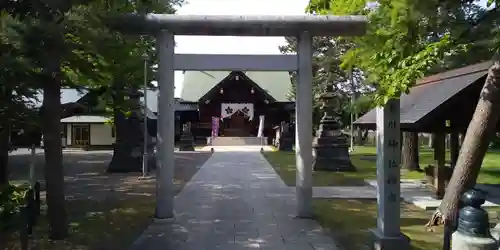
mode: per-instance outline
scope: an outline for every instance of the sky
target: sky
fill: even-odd
[[[188,0],[186,4],[179,8],[177,14],[182,15],[187,15],[192,14],[203,15],[299,15],[304,13],[308,0]],[[224,37],[196,36],[175,36],[176,45],[175,53],[200,54],[280,54],[278,47],[285,44],[284,37],[232,37],[228,36]],[[175,73],[175,96],[179,97],[184,74],[180,71]]]
[[[199,15],[297,15],[303,14],[309,0],[187,0],[188,2],[178,9],[177,14],[182,15],[196,14]],[[202,54],[280,54],[278,47],[285,44],[284,37],[233,37],[187,36],[175,36],[176,45],[175,53]],[[181,71],[175,72],[175,96],[179,97],[182,87],[183,75]],[[485,7],[487,0],[479,0],[480,4]]]

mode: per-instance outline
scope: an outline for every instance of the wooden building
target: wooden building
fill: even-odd
[[[253,71],[249,72],[233,71],[185,71],[184,79],[179,100],[181,104],[191,107],[179,112],[180,123],[191,122],[193,134],[200,139],[211,136],[212,117],[220,117],[219,136],[242,137],[253,137],[257,136],[259,124],[259,116],[264,115],[264,136],[272,137],[272,128],[282,121],[289,121],[294,109],[294,102],[288,98],[292,85],[290,76],[288,72],[259,72]]]
[[[451,175],[451,170],[457,161],[460,147],[459,134],[464,135],[471,121],[488,73],[488,69],[492,65],[492,61],[487,61],[425,77],[417,82],[416,86],[412,87],[409,94],[402,95],[400,99],[400,114],[401,130],[407,132],[418,132],[431,133],[436,137],[433,141],[435,165],[433,169],[434,185],[436,189],[436,197],[442,198],[445,190],[445,183]],[[358,119],[354,124],[363,129],[376,130],[376,111],[373,109]],[[450,137],[450,152],[449,167],[445,167],[446,161],[445,156],[446,154],[445,137],[448,133]],[[497,131],[500,131],[500,122],[497,126]]]
[[[405,94],[401,96],[400,113],[401,130],[406,131],[434,133],[439,132],[454,133],[464,133],[469,125],[477,103],[479,99],[479,95],[484,83],[489,68],[492,64],[491,60],[476,64],[425,77],[417,82],[416,86],[412,87],[409,94]],[[372,130],[376,130],[376,111],[373,109],[358,119],[354,124],[359,127]]]

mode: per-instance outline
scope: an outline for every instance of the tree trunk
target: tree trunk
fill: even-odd
[[[453,169],[455,166],[459,155],[460,145],[459,138],[459,134],[456,132],[454,132],[450,134],[450,164]]]
[[[474,186],[481,167],[482,162],[488,148],[490,138],[494,135],[500,112],[500,61],[495,57],[494,63],[490,68],[477,105],[464,139],[457,162],[440,207],[436,211],[427,225],[428,227],[444,223],[447,228],[455,224],[459,201],[461,196],[464,191]]]
[[[356,139],[356,144],[359,145],[363,145],[362,134],[363,134],[361,128],[359,128],[355,131],[357,132]]]
[[[9,176],[8,167],[8,155],[10,148],[10,138],[11,134],[12,118],[11,113],[9,107],[12,107],[12,90],[8,88],[3,88],[0,94],[0,105],[1,109],[0,118],[0,176],[0,187],[8,183]]]
[[[64,238],[68,235],[67,218],[67,213],[65,207],[64,174],[62,159],[61,130],[61,106],[60,93],[61,89],[60,80],[59,60],[52,58],[49,74],[54,76],[44,84],[43,93],[42,118],[42,127],[45,157],[45,177],[47,197],[48,217],[50,228],[50,237],[55,240],[59,240]],[[52,54],[57,55],[57,53]]]
[[[403,167],[410,171],[416,171],[420,170],[419,161],[419,155],[418,132],[404,132],[402,139],[402,156],[401,162]]]
[[[364,146],[368,138],[369,132],[369,130],[367,129],[362,132],[362,136],[361,136],[359,144],[360,146]]]
[[[114,173],[123,172],[141,172],[142,168],[142,152],[141,139],[143,136],[141,125],[136,115],[128,118],[122,110],[125,101],[123,89],[121,83],[115,83],[113,102],[115,133],[115,140],[113,156],[106,172]]]
[[[10,119],[6,119],[0,127],[0,187],[8,183],[8,174],[9,176],[8,167],[8,154],[10,146],[9,137],[10,139],[10,124],[8,124]]]

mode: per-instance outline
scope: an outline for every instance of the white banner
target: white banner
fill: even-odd
[[[253,120],[254,112],[254,108],[252,103],[222,103],[221,106],[221,119],[225,118],[230,117],[234,114],[239,111],[246,115],[245,116],[249,117],[249,120]]]
[[[264,124],[265,117],[264,115],[260,115],[259,118],[259,124],[258,133],[257,137],[263,137],[264,135],[263,136]]]

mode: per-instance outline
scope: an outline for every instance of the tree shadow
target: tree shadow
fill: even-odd
[[[66,200],[70,231],[70,237],[64,242],[57,242],[53,243],[47,239],[48,231],[46,219],[42,214],[36,234],[37,238],[36,244],[39,249],[121,249],[128,247],[150,223],[154,214],[156,182],[154,172],[151,173],[151,179],[139,180],[139,173],[121,173],[113,174],[105,172],[112,157],[111,153],[95,152],[86,153],[64,154],[63,158]],[[184,152],[175,154],[175,167],[174,176],[175,194],[179,193],[183,187],[196,173],[206,160],[210,157],[211,153],[207,152]],[[10,156],[11,179],[18,182],[25,181],[28,174],[30,157],[25,155]],[[36,165],[36,178],[42,182],[42,200],[46,199],[43,187],[43,172],[44,160],[43,155],[37,155],[35,159]]]
[[[374,239],[370,230],[376,228],[377,222],[377,210],[376,201],[365,200],[333,199],[323,199],[321,200],[315,200],[314,209],[316,219],[325,227],[330,229],[333,235],[344,247],[347,250],[370,249],[369,246]],[[440,245],[442,241],[442,229],[439,229],[435,232],[427,232],[424,226],[430,216],[430,212],[421,210],[411,205],[405,203],[401,203],[401,220],[400,220],[402,231],[411,238],[412,248],[419,250],[440,249]]]

